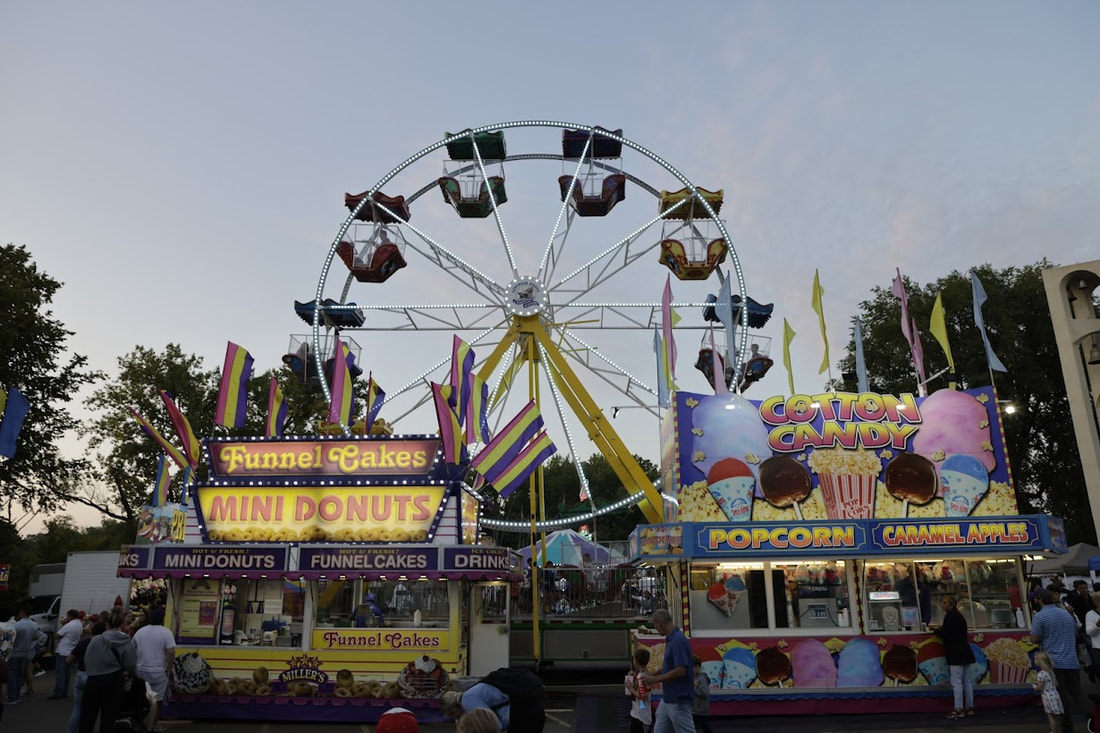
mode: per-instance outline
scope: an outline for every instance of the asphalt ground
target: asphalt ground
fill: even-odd
[[[774,733],[778,731],[797,731],[801,733],[850,733],[854,731],[888,731],[892,733],[927,733],[933,731],[979,731],[983,733],[1039,733],[1048,730],[1046,717],[1039,706],[1001,710],[980,710],[975,717],[951,722],[936,714],[834,715],[711,718],[711,726],[715,733]],[[625,733],[628,729],[625,719],[627,704],[620,685],[585,684],[573,686],[562,684],[549,687],[547,733]],[[53,673],[35,679],[35,693],[15,705],[5,705],[0,730],[6,733],[65,733],[72,705],[71,699],[47,700],[53,688]],[[373,733],[373,724],[164,720],[160,725],[167,733]],[[420,726],[424,733],[453,733],[454,725],[431,724]],[[1076,717],[1078,732],[1085,731],[1083,709]]]

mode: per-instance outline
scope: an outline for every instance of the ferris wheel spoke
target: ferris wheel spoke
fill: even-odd
[[[549,287],[547,291],[566,297],[559,305],[567,305],[573,300],[582,297],[648,253],[660,246],[660,241],[634,246],[648,230],[661,221],[677,208],[685,203],[685,199],[652,219],[629,235],[565,276],[554,285]],[[565,284],[579,277],[579,282],[567,288]]]
[[[513,279],[518,279],[519,275],[515,260],[503,223],[493,186],[489,184],[489,177],[481,154],[480,147],[472,130],[469,135],[479,170],[489,198],[494,219],[507,256]]]
[[[444,305],[372,305],[356,306],[361,310],[394,317],[386,319],[367,319],[362,326],[346,330],[369,331],[466,331],[479,328],[486,328],[487,322],[494,322],[489,328],[499,328],[507,322],[507,318],[501,316],[500,306],[488,304],[460,304]]]
[[[540,363],[547,365],[546,371],[548,383],[553,397],[557,413],[565,434],[567,443],[580,484],[582,498],[587,497],[591,500],[589,483],[584,471],[581,459],[576,447],[562,404],[561,393],[556,381],[556,375],[540,345],[539,347]]]
[[[568,328],[562,327],[554,329],[570,342],[577,344],[582,348],[562,349],[567,357],[582,365],[591,373],[614,388],[634,403],[638,407],[644,408],[655,416],[660,416],[654,403],[658,392],[644,383],[579,337]]]
[[[591,145],[592,137],[591,133],[586,141],[581,155],[578,159],[570,184],[570,190],[562,197],[562,201],[555,224],[548,241],[538,270],[537,277],[542,283],[552,278],[553,266],[547,271],[547,265],[553,253],[559,254],[564,246],[565,236],[559,245],[555,250],[555,243],[558,238],[558,231],[561,226],[563,218],[567,219],[566,235],[573,217],[565,217],[569,209],[573,191],[581,185],[579,177]],[[547,278],[543,279],[544,270]],[[553,261],[556,265],[556,256]]]

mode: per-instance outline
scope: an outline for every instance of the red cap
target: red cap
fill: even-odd
[[[726,458],[715,463],[711,468],[707,477],[708,485],[726,479],[740,477],[753,477],[753,473],[745,463],[737,459],[731,458]]]
[[[381,716],[375,727],[375,733],[419,733],[418,721],[413,713],[406,708],[399,707],[389,710]]]

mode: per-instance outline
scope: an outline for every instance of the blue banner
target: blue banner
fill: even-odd
[[[636,559],[668,560],[823,555],[836,557],[928,554],[989,554],[1012,555],[1043,552],[1065,553],[1065,542],[1060,520],[1044,515],[1029,515],[973,519],[954,518],[918,520],[865,519],[844,521],[693,523],[646,525],[636,528],[630,538],[632,557]]]

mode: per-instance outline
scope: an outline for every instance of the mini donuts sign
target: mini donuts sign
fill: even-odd
[[[350,542],[427,542],[446,494],[446,485],[377,486],[245,487],[197,486],[198,503],[208,541],[263,542],[273,541],[308,542],[327,541]]]

